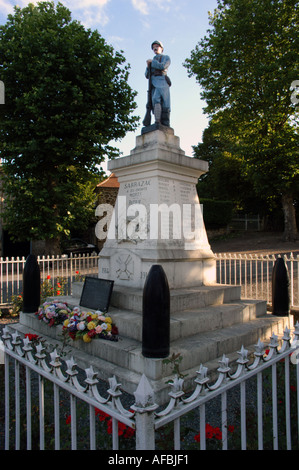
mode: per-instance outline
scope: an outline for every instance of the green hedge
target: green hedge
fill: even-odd
[[[222,227],[226,227],[230,222],[232,218],[233,208],[233,201],[223,201],[201,198],[199,203],[203,205],[203,216],[205,225],[207,229],[214,229]]]

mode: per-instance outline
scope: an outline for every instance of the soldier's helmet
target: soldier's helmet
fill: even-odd
[[[152,50],[154,45],[154,44],[158,44],[162,49],[162,52],[164,50],[164,46],[163,45],[160,41],[156,40],[152,43],[151,48]]]

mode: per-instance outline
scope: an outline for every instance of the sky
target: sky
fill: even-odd
[[[171,62],[168,72],[172,85],[170,90],[171,96],[171,108],[170,125],[174,130],[175,135],[179,137],[181,148],[188,157],[193,155],[192,147],[202,141],[202,133],[208,125],[208,117],[202,112],[206,103],[200,99],[201,88],[194,77],[188,77],[187,69],[183,65],[184,61],[191,56],[191,52],[199,41],[206,35],[209,27],[209,11],[213,12],[217,5],[217,0],[59,0],[72,12],[72,18],[79,21],[87,28],[98,31],[108,44],[113,46],[115,50],[122,52],[130,66],[129,85],[138,93],[135,99],[137,107],[133,114],[140,116],[140,124],[135,132],[130,132],[120,141],[113,143],[125,157],[136,146],[136,137],[141,134],[142,122],[146,111],[147,91],[148,82],[145,77],[146,60],[154,57],[150,46],[155,39],[162,42],[164,46],[164,53],[170,56]],[[0,0],[0,24],[6,24],[8,14],[13,14],[13,7],[17,5],[22,8],[29,3],[39,3],[33,0]],[[104,170],[107,171],[107,165],[103,165]]]

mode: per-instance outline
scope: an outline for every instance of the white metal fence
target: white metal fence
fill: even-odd
[[[270,304],[272,301],[272,272],[275,262],[279,255],[250,254],[216,253],[217,278],[217,282],[221,284],[228,284],[241,285],[241,294],[243,298],[249,299],[257,299],[266,300]],[[289,255],[283,255],[288,270],[290,282],[290,298],[291,306],[295,307],[299,306],[299,255],[294,256],[291,252]]]
[[[40,269],[42,282],[49,277],[54,288],[57,284],[57,281],[64,279],[65,296],[71,294],[71,287],[73,281],[87,275],[97,275],[98,271],[98,264],[99,256],[95,254],[85,254],[76,256],[74,255],[68,256],[38,256],[37,259]],[[6,258],[0,257],[0,305],[10,304],[12,296],[21,294],[23,283],[23,271],[26,261],[26,257]]]
[[[47,356],[44,344],[38,343],[35,347],[28,338],[21,340],[18,333],[11,334],[6,326],[3,332],[2,339],[5,345],[5,449],[39,448],[45,450],[47,441],[57,449],[65,448],[78,449],[80,431],[86,427],[88,432],[83,439],[85,449],[120,449],[124,445],[125,449],[150,450],[186,450],[190,449],[206,450],[211,445],[220,449],[257,449],[298,449],[299,411],[299,367],[297,358],[299,351],[299,323],[292,334],[287,327],[281,340],[273,334],[267,348],[260,340],[251,358],[243,347],[238,353],[239,359],[230,367],[228,357],[222,356],[217,378],[212,381],[208,376],[208,369],[200,364],[195,381],[195,389],[187,395],[184,391],[184,380],[178,376],[174,378],[169,395],[169,403],[159,410],[154,399],[154,392],[144,374],[134,394],[135,399],[130,409],[123,406],[123,395],[115,378],[109,379],[109,389],[104,392],[99,391],[97,376],[92,367],[85,370],[86,378],[80,383],[78,369],[72,357],[63,363],[56,350]],[[104,438],[105,430],[96,428],[109,418],[109,442]],[[235,390],[239,393],[234,395],[233,408],[234,414],[230,414],[230,405],[229,393]],[[46,381],[50,382],[52,399],[45,395]],[[219,398],[219,417],[215,415],[214,399]],[[78,407],[83,402],[87,405],[86,411],[79,414]],[[171,464],[187,463],[188,455],[181,452],[182,461]],[[46,412],[53,408],[52,421],[47,422]],[[62,427],[62,422],[66,420],[68,414],[68,432]],[[124,428],[132,431],[124,437]],[[236,421],[229,421],[233,415]],[[34,385],[34,375],[38,376]],[[211,419],[217,420],[211,425]],[[47,439],[49,432],[52,438]],[[25,384],[22,390],[23,379]]]
[[[271,303],[272,299],[272,271],[276,260],[279,255],[247,254],[216,253],[217,284],[236,284],[241,285],[241,294],[243,298],[261,299]],[[66,279],[65,291],[66,295],[70,294],[73,281],[85,275],[97,275],[100,255],[81,255],[79,256],[39,256],[38,261],[41,271],[41,278],[43,282],[49,275],[54,285],[60,277]],[[0,305],[10,304],[12,295],[17,295],[22,292],[23,270],[26,259],[22,258],[0,258]],[[284,255],[290,278],[290,292],[291,306],[299,306],[299,255]]]

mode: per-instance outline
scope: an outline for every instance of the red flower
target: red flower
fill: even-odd
[[[208,439],[212,439],[214,438],[218,440],[222,440],[222,433],[219,427],[215,427],[215,428],[208,423],[206,423],[205,430],[206,438]],[[194,436],[194,440],[197,442],[200,442],[200,431],[198,434]],[[234,428],[234,426],[229,426],[228,429],[231,432],[233,432]]]
[[[99,420],[102,421],[106,421],[104,420],[111,418],[109,417],[111,416],[97,408],[95,408],[95,412],[96,416],[99,416]]]
[[[71,339],[75,340],[76,336],[76,332],[73,332],[69,331],[69,335],[71,338]]]
[[[69,415],[66,417],[66,421],[65,422],[67,425],[71,423],[71,415]]]
[[[59,291],[57,291],[57,295],[61,295],[61,292]]]
[[[215,427],[217,428],[214,428],[214,436],[217,440],[221,440],[222,438],[222,433],[219,427]]]
[[[52,278],[51,277],[49,274],[47,277],[48,280]]]
[[[121,422],[118,422],[118,436],[122,436],[127,439],[131,438],[135,435],[135,430]],[[106,413],[96,408],[95,407],[95,412],[96,416],[99,416],[99,420],[102,421],[106,421],[107,425],[107,432],[108,434],[112,434],[112,418]]]
[[[35,334],[28,333],[24,335],[26,336],[24,337],[26,337],[30,340],[28,341],[38,340],[39,338],[39,336]]]
[[[88,330],[87,335],[91,338],[93,338],[96,334],[95,329],[93,329],[89,331]]]
[[[113,324],[111,331],[112,335],[118,335],[118,328],[114,325]]]
[[[126,425],[124,423],[118,422],[118,436],[121,436],[124,432],[126,429]],[[108,434],[112,434],[112,419],[110,419],[107,423],[107,430]]]
[[[206,437],[209,439],[213,438],[214,434],[214,428],[208,423],[207,422],[205,430],[206,432]]]
[[[296,392],[297,388],[296,390],[296,386],[292,385],[291,384],[290,389],[292,392]]]
[[[107,430],[108,434],[112,434],[112,419],[109,419],[108,423],[107,421]]]
[[[123,436],[125,437],[123,438],[132,438],[134,436],[135,432],[135,430],[133,428],[129,427],[127,427],[125,432]]]

